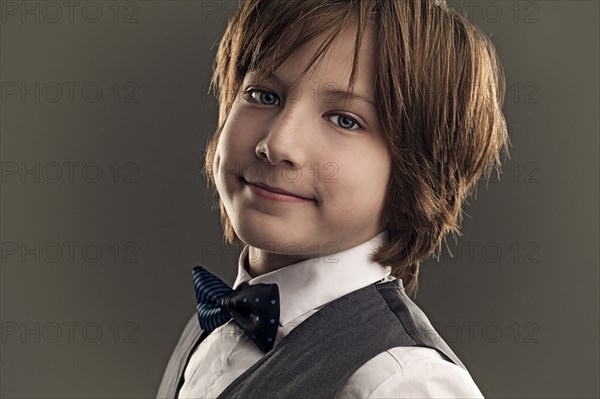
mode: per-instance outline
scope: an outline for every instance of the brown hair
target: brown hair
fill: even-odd
[[[208,143],[205,156],[205,171],[209,188],[217,192],[212,169],[219,137],[245,75],[250,70],[258,71],[262,78],[277,69],[298,47],[325,32],[332,32],[310,62],[304,73],[319,59],[342,28],[353,21],[358,24],[354,64],[350,78],[350,87],[355,83],[355,70],[363,33],[368,21],[374,24],[376,43],[374,67],[376,72],[375,93],[380,102],[377,107],[391,158],[391,172],[384,209],[388,239],[369,259],[391,268],[393,276],[401,279],[408,295],[416,295],[420,262],[430,257],[436,249],[438,261],[442,241],[448,233],[458,234],[462,219],[462,203],[474,190],[481,174],[489,178],[494,167],[500,175],[501,152],[508,154],[509,139],[502,110],[505,88],[503,71],[493,45],[485,33],[441,0],[247,0],[232,18],[220,43],[214,65],[211,86],[219,100],[219,117],[217,130]],[[231,245],[241,242],[234,231],[221,200],[218,200],[225,237]]]

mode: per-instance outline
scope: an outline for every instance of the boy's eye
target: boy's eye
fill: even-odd
[[[280,105],[279,97],[274,92],[256,88],[249,88],[244,93],[244,98],[248,101],[258,103],[264,105],[275,106]],[[334,122],[341,128],[347,130],[361,130],[362,126],[354,118],[342,113],[332,113],[326,116],[328,119],[337,118],[337,122]]]
[[[337,117],[337,124],[342,128],[348,130],[358,130],[362,129],[361,125],[353,118],[347,115],[339,113],[334,113],[336,114],[331,114],[327,117]]]
[[[257,102],[264,105],[279,105],[279,100],[278,96],[274,93],[267,91],[259,89],[249,89],[245,91],[244,96],[248,101],[253,102]]]

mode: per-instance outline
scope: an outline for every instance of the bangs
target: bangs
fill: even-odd
[[[240,19],[234,24],[235,28],[230,34],[229,52],[228,56],[231,63],[227,69],[216,71],[211,85],[223,88],[228,87],[227,93],[236,93],[247,72],[254,72],[260,81],[273,73],[301,46],[322,35],[327,35],[297,79],[301,79],[310,70],[321,62],[322,58],[341,31],[346,27],[354,25],[357,29],[349,86],[352,92],[356,79],[358,59],[363,37],[369,17],[375,12],[376,2],[372,0],[368,1],[357,1],[341,0],[324,3],[320,0],[308,0],[301,2],[292,2],[284,0],[274,0],[266,1],[248,0],[247,10],[236,17]]]

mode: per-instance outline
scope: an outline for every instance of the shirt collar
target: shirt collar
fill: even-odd
[[[368,259],[370,254],[379,248],[383,244],[387,234],[385,230],[369,240],[352,248],[330,255],[305,260],[253,278],[247,271],[244,266],[249,253],[249,246],[245,245],[240,255],[238,266],[238,274],[232,289],[237,288],[240,284],[247,281],[251,285],[262,283],[275,283],[279,286],[280,300],[280,325],[284,326],[298,317],[338,298],[389,276],[391,272],[391,267],[385,267]]]

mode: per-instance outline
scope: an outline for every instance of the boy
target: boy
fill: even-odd
[[[230,244],[244,242],[233,290],[200,266],[193,269],[198,309],[187,325],[166,370],[157,396],[161,398],[238,397],[483,397],[467,370],[407,295],[415,295],[420,262],[430,257],[447,234],[459,232],[462,204],[482,174],[489,176],[493,168],[500,169],[500,156],[509,142],[501,109],[504,91],[503,75],[492,44],[482,32],[439,0],[285,0],[247,0],[232,19],[219,46],[213,77],[220,104],[219,125],[206,150],[206,170],[209,182],[218,192],[225,235]]]

